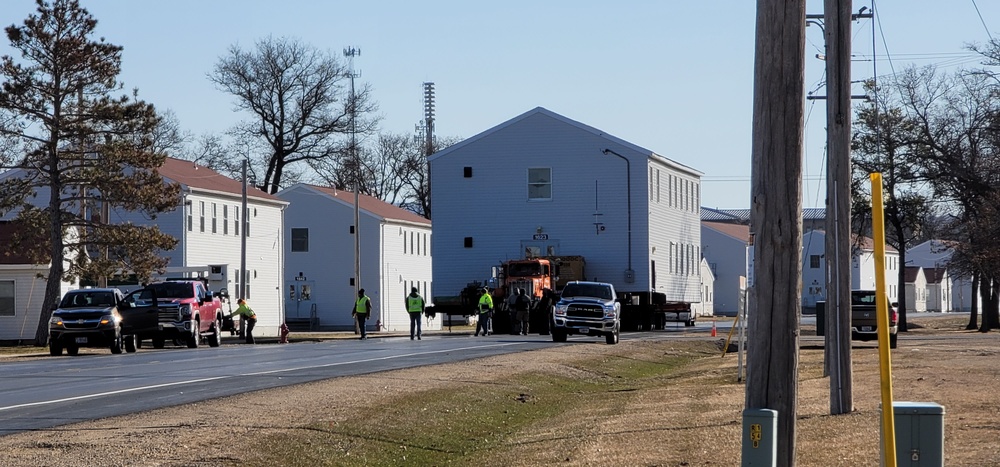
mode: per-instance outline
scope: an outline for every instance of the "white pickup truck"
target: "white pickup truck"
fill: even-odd
[[[551,336],[554,342],[565,342],[569,334],[578,334],[594,336],[601,335],[605,336],[607,344],[617,344],[619,340],[621,310],[614,287],[611,283],[574,281],[566,284],[562,291],[560,299],[553,308]]]

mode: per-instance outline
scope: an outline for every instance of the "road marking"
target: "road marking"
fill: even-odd
[[[524,343],[500,343],[471,346],[442,350],[420,352],[363,359],[326,364],[265,371],[213,377],[166,383],[77,396],[65,398],[0,407],[0,411],[68,402],[129,393],[175,386],[193,384],[224,379],[248,376],[257,376],[292,371],[339,366],[408,357],[460,351],[509,346],[523,344]]]

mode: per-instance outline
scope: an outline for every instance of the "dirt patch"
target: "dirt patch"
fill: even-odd
[[[626,341],[616,346],[581,344],[465,362],[323,381],[40,431],[0,437],[0,450],[6,453],[0,464],[26,466],[65,465],[69,466],[140,465],[155,466],[264,465],[276,462],[259,448],[277,437],[298,438],[303,431],[325,426],[348,430],[347,421],[391,405],[398,398],[411,392],[479,385],[505,385],[519,374],[548,373],[575,378],[607,378],[607,374],[579,362],[599,362],[601,367],[651,361],[670,355],[689,355],[691,360],[657,385],[634,388],[626,385],[608,397],[620,402],[613,414],[596,417],[586,413],[562,414],[525,429],[503,444],[501,454],[475,463],[487,465],[534,465],[553,462],[570,465],[646,465],[679,466],[739,464],[745,385],[736,381],[736,355],[706,354],[704,343]],[[945,406],[946,466],[1000,465],[1000,447],[994,442],[1000,434],[1000,409],[991,391],[1000,378],[996,335],[965,331],[962,318],[921,319],[921,327],[900,339],[900,346],[892,355],[894,400],[934,402]],[[853,349],[854,412],[847,415],[829,416],[829,379],[822,377],[822,348],[800,351],[797,457],[801,466],[878,466],[879,373],[877,348],[870,344],[860,344]],[[511,399],[516,403],[537,403],[530,388],[510,387]],[[306,449],[327,450],[330,446],[302,446]],[[336,462],[343,453],[331,453],[331,462]]]

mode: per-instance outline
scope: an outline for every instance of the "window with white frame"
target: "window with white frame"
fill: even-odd
[[[528,179],[528,200],[552,200],[552,185],[551,168],[529,168],[527,173]]]
[[[217,203],[212,203],[211,206],[212,221],[211,222],[211,229],[212,233],[217,233]]]
[[[228,235],[229,228],[228,221],[229,223],[228,209],[228,205],[224,205],[222,206],[223,210],[223,223],[222,221],[223,229],[223,235]]]
[[[200,208],[199,207],[200,218],[200,232],[205,232],[205,204],[204,200],[199,202]]]
[[[10,280],[8,281],[0,281],[0,316],[15,316],[14,281]]]

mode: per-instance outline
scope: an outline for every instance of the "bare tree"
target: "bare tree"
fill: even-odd
[[[852,143],[853,177],[857,183],[851,183],[855,189],[853,208],[860,210],[851,218],[864,219],[871,216],[869,174],[875,172],[881,173],[884,186],[885,208],[886,242],[898,251],[900,265],[896,279],[898,293],[899,331],[907,331],[907,312],[905,278],[906,251],[921,234],[921,228],[931,209],[928,197],[929,191],[919,165],[919,152],[925,149],[918,136],[917,124],[909,119],[898,105],[898,95],[893,87],[886,89],[877,88],[874,82],[869,81],[865,86],[873,100],[857,108]],[[867,234],[866,222],[854,222],[858,239]]]
[[[19,176],[11,176],[0,182],[0,212],[15,212],[19,234],[10,247],[39,264],[50,264],[36,335],[36,345],[46,345],[50,314],[60,297],[62,281],[81,277],[96,278],[127,270],[145,278],[167,263],[158,251],[173,248],[177,241],[156,228],[128,224],[112,224],[94,215],[95,206],[141,213],[151,218],[177,207],[180,198],[178,185],[165,185],[155,170],[162,165],[164,155],[153,150],[154,132],[163,122],[151,105],[129,96],[111,97],[120,87],[115,80],[120,71],[121,47],[92,39],[97,22],[76,0],[56,0],[50,4],[37,0],[37,13],[28,16],[21,26],[12,25],[4,29],[13,49],[21,54],[20,62],[9,56],[0,57],[0,109],[4,116],[0,136],[18,157]],[[89,249],[107,251],[107,255],[89,256]],[[45,201],[36,206],[35,196]]]
[[[286,172],[300,162],[329,160],[345,152],[348,144],[343,137],[353,131],[364,134],[372,131],[378,120],[374,117],[376,106],[371,99],[369,86],[363,84],[352,93],[347,85],[350,79],[349,72],[334,56],[293,39],[268,37],[257,42],[254,50],[247,51],[234,44],[225,56],[221,58],[208,78],[220,89],[236,97],[236,109],[250,113],[251,117],[232,130],[232,134],[248,152],[246,156],[257,178],[257,185],[266,192],[275,193],[286,184]],[[357,116],[356,124],[352,126],[352,116]]]
[[[919,138],[928,151],[918,152],[923,176],[932,183],[937,198],[952,200],[958,211],[955,217],[961,225],[955,230],[963,234],[958,240],[960,254],[956,254],[952,261],[955,269],[969,271],[978,282],[984,298],[980,330],[984,332],[1000,326],[1000,302],[991,299],[1000,287],[1000,268],[988,261],[976,261],[977,253],[989,248],[989,244],[978,244],[985,240],[975,234],[989,211],[988,201],[1000,185],[1000,94],[996,79],[982,71],[956,73],[949,76],[939,76],[933,68],[907,70],[898,81],[903,107],[917,124]]]

